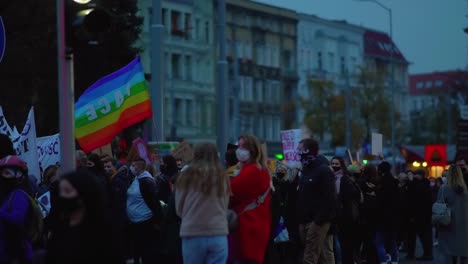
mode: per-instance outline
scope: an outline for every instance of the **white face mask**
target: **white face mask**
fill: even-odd
[[[234,176],[237,176],[239,174],[240,170],[239,169],[235,169],[233,173]]]
[[[131,167],[130,165],[130,171],[131,171],[133,175],[138,176],[137,173],[137,172],[136,168],[132,165]]]
[[[239,147],[236,151],[236,156],[239,161],[244,162],[248,161],[250,158],[250,152],[248,150],[240,148]]]

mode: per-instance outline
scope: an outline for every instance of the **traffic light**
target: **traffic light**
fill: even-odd
[[[368,161],[368,160],[365,159],[361,162],[365,165],[367,165]]]

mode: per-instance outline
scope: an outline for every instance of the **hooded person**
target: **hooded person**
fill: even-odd
[[[9,155],[0,160],[0,184],[3,188],[4,195],[0,206],[0,263],[13,263],[16,261],[19,263],[29,263],[32,259],[33,252],[31,239],[27,235],[29,219],[32,208],[28,195],[25,191],[25,183],[28,171],[26,163],[17,156]]]

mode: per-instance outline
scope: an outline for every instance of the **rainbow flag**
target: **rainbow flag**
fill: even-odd
[[[115,72],[100,79],[85,91],[80,97],[75,105],[75,131],[77,140],[83,151],[88,152],[107,144],[125,128],[152,116],[151,104],[147,86],[139,56],[127,65]]]

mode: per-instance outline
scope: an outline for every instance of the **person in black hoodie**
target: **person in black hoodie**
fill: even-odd
[[[115,263],[114,254],[115,249],[111,233],[110,222],[105,206],[102,187],[96,182],[96,177],[86,170],[80,169],[80,170],[63,175],[59,183],[59,196],[54,206],[58,217],[55,225],[51,227],[51,232],[47,247],[46,263],[68,263],[72,264],[79,263]]]
[[[399,201],[398,180],[394,178],[391,172],[391,165],[385,161],[378,166],[378,173],[376,194],[377,200],[377,229],[376,237],[377,251],[380,263],[386,263],[390,262],[394,263],[398,263],[398,251],[397,244],[398,228],[399,206]],[[391,259],[387,259],[389,254]]]
[[[331,169],[322,162],[318,157],[319,146],[317,141],[311,138],[301,140],[298,148],[298,152],[302,165],[301,178],[300,178],[297,201],[297,206],[299,225],[299,231],[305,247],[304,252],[304,263],[308,264],[315,263],[325,263],[334,263],[333,248],[333,236],[327,235],[331,225],[335,218],[337,213],[338,201],[335,185],[334,175]]]
[[[432,246],[433,248],[432,237],[432,225],[431,221],[432,213],[432,193],[429,180],[425,178],[425,174],[424,170],[418,170],[414,172],[414,177],[409,178],[410,182],[408,187],[410,207],[411,207],[410,214],[411,226],[409,231],[408,252],[407,258],[412,259],[415,253],[416,235],[419,237],[422,243],[424,254],[417,260],[429,261],[433,261]]]

